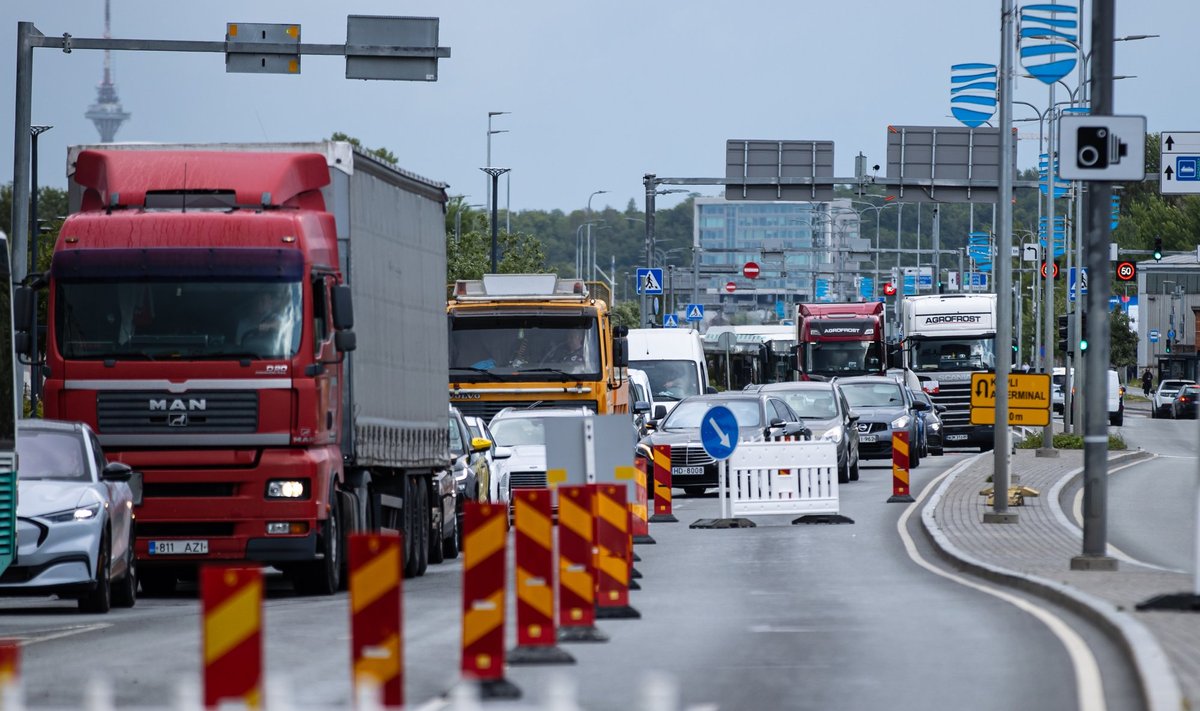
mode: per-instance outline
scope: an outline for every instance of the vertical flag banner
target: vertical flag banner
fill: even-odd
[[[1030,74],[1047,85],[1051,85],[1067,76],[1076,66],[1076,48],[1070,43],[1077,42],[1078,8],[1073,5],[1058,3],[1038,3],[1023,6],[1020,11],[1019,31],[1020,59],[1023,66]]]
[[[996,64],[977,63],[952,64],[951,71],[951,114],[962,123],[971,128],[980,127],[992,118],[997,108],[998,71]]]

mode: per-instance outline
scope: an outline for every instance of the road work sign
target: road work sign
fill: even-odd
[[[1008,425],[1044,426],[1049,424],[1051,404],[1050,399],[1051,380],[1049,374],[1010,374],[1008,378]],[[971,424],[978,425],[995,424],[995,404],[996,390],[994,373],[972,373],[970,399],[971,409]]]

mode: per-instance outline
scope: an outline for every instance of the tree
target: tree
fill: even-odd
[[[614,326],[624,326],[631,329],[640,328],[640,304],[634,300],[626,300],[611,309],[610,316]]]
[[[472,219],[473,229],[467,230],[465,224],[461,234],[456,238],[453,232],[447,231],[447,278],[448,284],[460,279],[477,280],[490,271],[491,243],[490,233],[478,219]],[[537,239],[525,234],[501,232],[498,236],[498,244],[501,257],[497,265],[499,273],[545,273],[545,256],[541,243]]]
[[[1116,309],[1111,315],[1110,322],[1110,364],[1119,370],[1123,369],[1124,367],[1137,364],[1137,334],[1130,329],[1130,321],[1128,315],[1120,309]]]
[[[393,166],[397,164],[397,157],[389,150],[385,148],[378,148],[372,149],[364,147],[359,139],[340,132],[334,132],[330,139],[334,141],[345,141],[362,150],[369,155]]]

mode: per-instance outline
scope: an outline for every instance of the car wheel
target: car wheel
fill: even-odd
[[[111,549],[107,534],[102,539],[97,558],[97,566],[95,584],[94,588],[79,600],[78,604],[80,612],[101,614],[108,613],[112,605],[110,570]]]
[[[932,450],[932,456],[944,456],[944,447],[939,447]]]
[[[1153,418],[1157,418],[1158,416],[1158,412],[1157,407],[1152,404],[1151,411],[1151,417]]]
[[[426,571],[428,562],[428,520],[429,510],[427,494],[428,490],[424,483],[424,477],[409,477],[406,482],[407,495],[404,503],[405,533],[411,532],[412,544],[409,548],[410,555],[405,559],[404,575],[411,578],[420,576]],[[415,504],[410,506],[410,501]]]
[[[859,463],[857,460],[850,466],[849,473],[849,481],[858,481],[860,476]]]
[[[920,450],[920,446],[914,446],[910,445],[910,449],[909,466],[910,470],[917,468],[920,464],[921,459]]]
[[[450,535],[441,540],[441,544],[443,551],[443,555],[445,559],[455,559],[459,556],[460,548],[460,530],[458,517],[455,513],[452,517],[452,531]]]
[[[333,491],[330,496],[332,504],[328,517],[322,525],[319,535],[319,544],[323,559],[300,565],[293,569],[291,577],[294,586],[301,594],[322,595],[331,595],[340,589],[342,562],[344,553],[343,546],[341,505],[337,492]]]
[[[138,582],[134,544],[134,537],[131,533],[127,551],[126,572],[119,582],[115,585],[112,591],[112,604],[117,607],[128,608],[134,607],[136,601]]]
[[[849,456],[847,455],[844,465],[840,460],[838,463],[838,483],[848,483],[850,480]]]
[[[430,528],[430,542],[428,548],[428,562],[431,564],[441,564],[445,559],[443,535],[444,523],[444,514],[441,506],[431,507]]]
[[[683,489],[686,495],[692,497],[699,497],[704,495],[708,487],[698,486],[685,486]]]

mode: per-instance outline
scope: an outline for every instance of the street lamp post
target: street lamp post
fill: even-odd
[[[592,238],[591,221],[587,221],[586,260],[584,266],[584,273],[588,281],[595,281],[595,276],[594,262],[595,258],[595,250]],[[590,193],[587,203],[586,215],[590,219],[591,211],[591,200],[595,195],[608,193],[608,190],[597,190]]]
[[[31,274],[36,271],[40,229],[38,214],[39,185],[38,176],[38,136],[54,127],[49,125],[31,125],[30,129],[31,139],[31,183],[28,268],[27,273]],[[37,417],[37,406],[41,392],[41,378],[35,365],[30,366],[30,416]],[[29,358],[31,365],[38,361],[38,333],[36,295],[35,290],[33,312],[34,318],[31,336],[29,340]]]
[[[508,172],[509,168],[483,167],[483,171],[490,176],[490,192],[491,198],[490,221],[491,243],[490,273],[498,273],[498,226],[496,216],[497,209],[498,179],[500,175]]]
[[[493,134],[509,132],[505,129],[492,130],[492,119],[496,116],[509,114],[511,112],[505,111],[489,111],[487,115],[488,119],[488,125],[486,137],[487,141],[486,162],[486,166],[492,166],[491,141]],[[485,193],[488,197],[488,212],[492,215],[494,220],[494,212],[495,198],[493,195],[490,179],[485,179]]]

